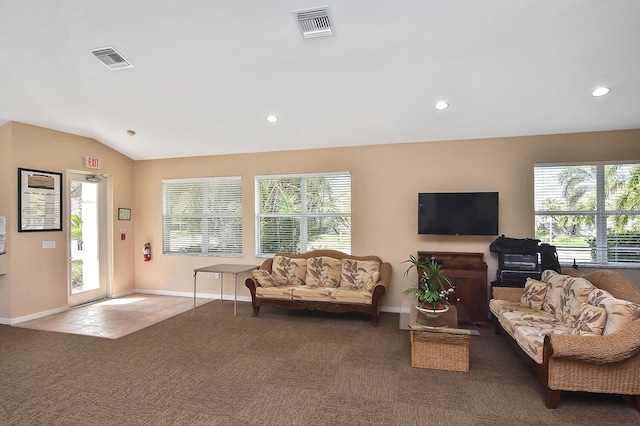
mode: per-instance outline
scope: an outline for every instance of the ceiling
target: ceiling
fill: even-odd
[[[99,1],[73,0],[0,0],[0,122],[17,121],[93,138],[136,160],[177,157],[409,142],[513,136],[640,128],[640,0],[563,0],[399,0],[289,0],[269,1],[247,0],[121,0]],[[334,35],[304,40],[292,11],[328,5]],[[90,51],[111,45],[135,67],[111,72]],[[590,94],[598,85],[612,88],[609,94],[598,99]],[[434,104],[443,99],[451,105],[446,110],[434,110]],[[265,119],[270,113],[280,117],[274,125]]]

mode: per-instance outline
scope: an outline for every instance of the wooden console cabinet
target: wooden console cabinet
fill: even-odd
[[[478,323],[484,323],[488,322],[487,309],[487,264],[483,261],[484,253],[439,252],[418,251],[418,256],[422,259],[429,259],[433,257],[440,263],[442,272],[451,280],[456,290],[448,296],[449,301],[463,306],[469,322]]]

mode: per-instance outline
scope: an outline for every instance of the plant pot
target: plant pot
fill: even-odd
[[[426,316],[434,318],[439,316],[439,315],[448,311],[450,306],[446,305],[442,305],[438,306],[434,309],[428,305],[423,305],[427,307],[421,307],[420,305],[416,305],[416,309],[420,312],[426,315]]]

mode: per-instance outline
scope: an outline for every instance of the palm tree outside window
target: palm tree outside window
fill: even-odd
[[[595,163],[562,165],[554,164],[536,165],[534,169],[535,236],[542,241],[555,245],[561,262],[567,264],[592,264],[603,265],[640,263],[640,163]]]

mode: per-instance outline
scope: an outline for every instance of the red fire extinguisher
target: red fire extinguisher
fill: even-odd
[[[146,244],[145,242],[143,249],[143,253],[144,261],[150,261],[151,259],[150,243],[148,241]]]

